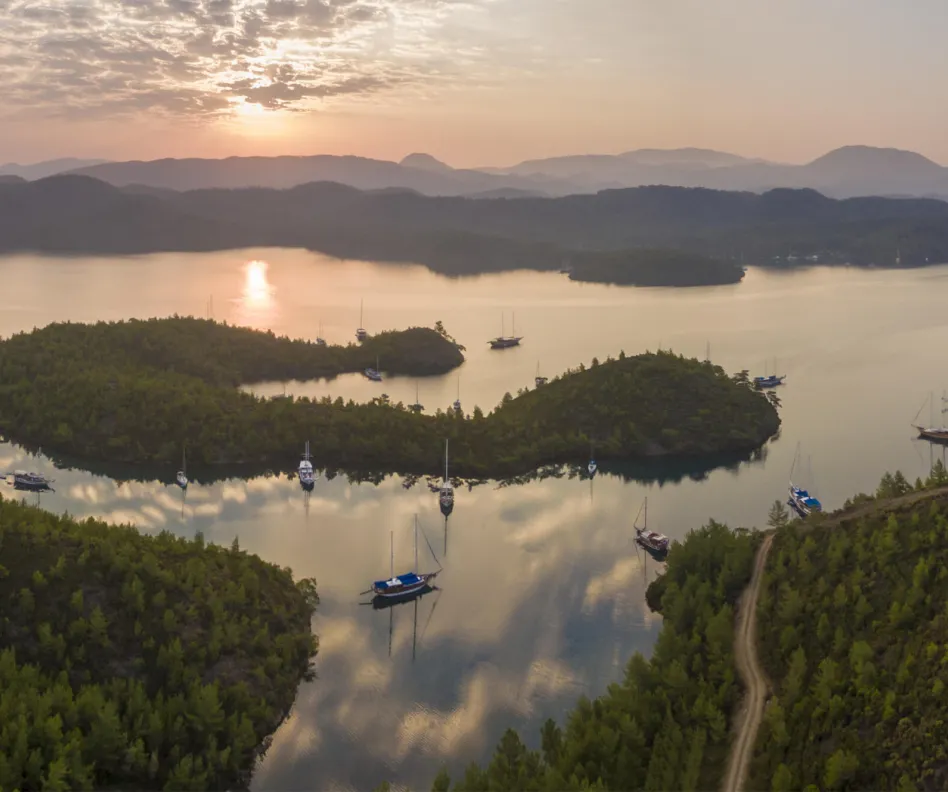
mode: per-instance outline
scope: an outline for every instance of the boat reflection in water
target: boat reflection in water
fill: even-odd
[[[361,603],[372,605],[373,610],[389,610],[389,617],[388,656],[391,658],[394,629],[394,615],[396,606],[412,604],[413,612],[412,663],[416,658],[417,646],[420,640],[423,639],[433,616],[442,590],[436,586],[425,586],[424,588],[397,598],[378,595],[373,598],[370,603]],[[418,604],[428,593],[438,592],[433,601],[420,637],[418,635]]]

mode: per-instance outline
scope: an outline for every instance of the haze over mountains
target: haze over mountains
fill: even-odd
[[[132,185],[180,191],[209,188],[265,187],[283,189],[315,181],[332,181],[366,190],[407,189],[434,196],[503,197],[553,197],[627,187],[663,185],[760,192],[779,187],[810,188],[834,198],[877,195],[948,198],[948,169],[917,153],[895,149],[847,145],[804,165],[782,164],[704,149],[643,149],[616,155],[580,155],[531,160],[508,167],[456,169],[424,153],[411,154],[398,163],[361,157],[322,155],[303,157],[234,157],[223,159],[165,159],[146,162],[90,162],[63,160],[29,166],[1,166],[0,175],[34,179],[61,172],[82,173],[120,187]]]

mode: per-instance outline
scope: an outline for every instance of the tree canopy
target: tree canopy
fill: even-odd
[[[122,788],[188,790],[223,788],[246,781],[261,742],[275,729],[289,709],[316,648],[310,620],[317,601],[314,581],[293,582],[291,573],[241,551],[236,540],[228,550],[164,533],[147,537],[131,527],[116,527],[91,519],[80,522],[0,498],[0,716],[0,790]]]
[[[0,428],[9,438],[86,461],[175,465],[186,444],[188,461],[198,470],[215,465],[266,465],[280,470],[293,468],[305,441],[310,440],[315,466],[339,470],[436,474],[443,466],[443,440],[451,439],[451,471],[460,476],[500,478],[596,455],[603,460],[701,456],[755,450],[777,431],[780,417],[767,399],[718,367],[664,352],[620,358],[569,371],[540,388],[509,396],[486,416],[478,407],[468,416],[451,411],[425,415],[380,399],[368,404],[283,397],[264,399],[234,388],[237,382],[271,376],[317,376],[333,360],[335,367],[359,368],[370,351],[353,346],[322,353],[313,345],[204,320],[177,318],[85,325],[58,324],[0,341]],[[421,336],[437,359],[461,357],[457,346],[437,331],[406,331]],[[402,347],[406,368],[426,358],[422,348],[389,333],[376,342]]]
[[[943,733],[948,661],[948,569],[941,561],[948,550],[948,516],[945,469],[938,461],[928,480],[910,484],[901,473],[885,474],[875,495],[856,496],[842,511],[809,524],[791,523],[779,528],[768,561],[758,611],[759,653],[773,687],[752,764],[749,788],[783,790],[855,790],[859,789],[938,790],[948,788],[948,761]]]

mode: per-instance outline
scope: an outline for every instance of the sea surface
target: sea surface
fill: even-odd
[[[156,473],[62,469],[9,443],[0,443],[0,473],[23,467],[53,475],[55,492],[26,498],[54,511],[133,523],[146,533],[164,529],[225,544],[238,537],[242,547],[318,582],[322,602],[313,623],[320,640],[316,679],[301,686],[296,704],[255,773],[253,790],[370,790],[383,780],[423,790],[442,765],[458,775],[471,760],[484,761],[507,726],[514,726],[535,746],[543,720],[562,717],[580,695],[596,696],[620,678],[632,652],[649,653],[662,620],[646,608],[643,590],[661,566],[635,548],[632,525],[647,496],[649,526],[679,539],[711,518],[737,526],[762,525],[772,501],[784,498],[790,473],[834,509],[856,491],[873,489],[884,471],[900,469],[910,478],[924,474],[943,452],[913,438],[912,419],[941,422],[941,397],[948,384],[943,351],[948,348],[948,266],[899,272],[839,268],[776,272],[751,268],[739,285],[688,289],[638,289],[574,283],[559,274],[523,272],[450,279],[416,266],[335,260],[305,251],[266,249],[203,254],[165,254],[123,258],[20,256],[0,257],[0,337],[65,320],[79,322],[192,314],[305,338],[348,344],[360,322],[370,332],[441,322],[466,349],[467,361],[456,373],[434,378],[389,378],[374,384],[357,375],[310,383],[268,383],[252,386],[260,394],[326,395],[366,400],[385,392],[394,400],[446,408],[459,396],[466,411],[478,405],[486,411],[534,379],[609,356],[661,348],[712,360],[729,371],[787,374],[781,390],[783,431],[754,461],[703,470],[667,464],[604,468],[594,480],[575,475],[511,486],[459,487],[454,512],[446,522],[424,480],[407,490],[398,476],[376,485],[321,478],[309,496],[290,478],[232,479],[182,492],[172,485],[174,470]],[[442,568],[437,590],[408,605],[375,611],[359,593],[390,572],[390,541],[396,573],[413,567],[413,520],[419,524],[419,571]],[[524,336],[520,348],[491,352],[486,342],[502,330]]]

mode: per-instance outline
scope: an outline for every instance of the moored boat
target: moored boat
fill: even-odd
[[[798,515],[805,518],[811,515],[822,511],[822,505],[820,501],[814,497],[806,490],[795,486],[791,480],[789,487],[789,505],[796,511]]]
[[[447,438],[445,444],[445,470],[443,482],[439,491],[439,504],[442,513],[447,517],[453,511],[455,495],[448,473],[448,452],[449,446]]]
[[[322,327],[320,321],[319,328],[319,333],[316,339],[316,346],[326,347],[327,343],[322,336]]]
[[[502,331],[501,335],[488,341],[492,349],[504,349],[520,345],[522,338],[515,335],[515,331],[513,323],[513,315],[512,318],[512,335],[506,337],[503,316],[502,315]]]
[[[381,382],[383,378],[379,369],[378,359],[377,357],[376,367],[374,368],[369,367],[364,370],[364,374],[369,380],[377,382]]]
[[[364,341],[368,336],[367,332],[362,325],[363,323],[363,313],[364,301],[360,300],[360,321],[359,326],[356,331],[356,337],[359,342]]]
[[[537,370],[535,378],[535,386],[539,387],[548,383],[548,378],[540,375],[540,367],[538,362],[537,366]]]
[[[298,476],[301,487],[306,490],[312,490],[316,481],[316,475],[311,461],[310,446],[309,441],[306,441],[304,454],[299,464],[298,471]]]
[[[411,596],[430,586],[432,581],[436,578],[440,571],[420,574],[414,571],[398,575],[394,575],[394,537],[391,533],[391,552],[390,561],[391,575],[389,579],[376,581],[372,584],[370,591],[376,595],[388,599]],[[418,524],[416,516],[414,527],[414,543],[415,569],[418,569],[418,549],[417,540]]]
[[[51,480],[40,474],[19,470],[13,472],[13,484],[16,489],[39,491],[50,489]]]
[[[640,509],[633,526],[636,533],[636,542],[657,557],[662,557],[667,554],[670,544],[669,538],[663,534],[653,531],[647,529],[647,498],[645,498],[643,505]],[[639,516],[644,514],[642,528],[637,525]]]
[[[770,388],[782,385],[786,378],[786,375],[766,375],[762,376],[754,377],[753,382],[754,386],[758,389]]]
[[[186,489],[189,483],[186,472],[186,452],[183,448],[182,457],[182,468],[176,474],[176,484],[182,489]]]

